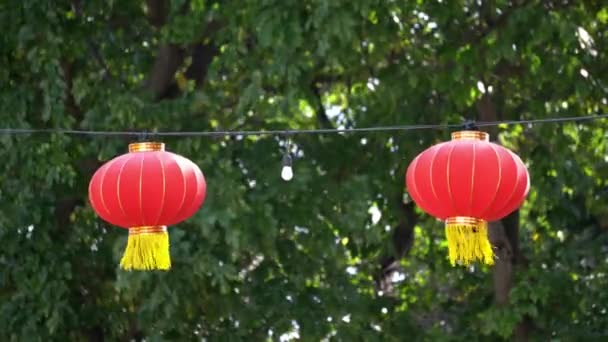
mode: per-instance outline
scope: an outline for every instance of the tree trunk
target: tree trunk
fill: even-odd
[[[519,247],[519,209],[498,222],[489,222],[488,238],[493,247],[496,258],[493,270],[494,294],[495,302],[497,306],[504,306],[509,304],[509,296],[513,283],[514,274],[516,265],[526,265],[526,260],[521,253]],[[489,94],[484,94],[478,101],[476,106],[479,116],[482,121],[497,121],[498,119],[496,108]],[[522,321],[517,324],[513,331],[512,336],[515,341],[527,341],[533,323],[529,317],[525,317]],[[497,132],[494,127],[490,133],[495,137]]]

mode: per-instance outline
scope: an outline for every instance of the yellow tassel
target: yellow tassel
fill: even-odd
[[[122,269],[127,270],[166,270],[170,269],[171,265],[169,250],[169,237],[165,226],[147,226],[143,227],[133,227],[129,229],[129,235],[126,249],[120,263]]]
[[[447,219],[445,228],[449,251],[449,258],[452,265],[459,264],[468,265],[476,261],[480,261],[491,266],[494,262],[494,257],[491,245],[487,236],[487,222],[485,221],[467,217],[455,217]]]

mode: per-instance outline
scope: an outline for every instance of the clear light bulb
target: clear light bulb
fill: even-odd
[[[293,171],[291,166],[285,166],[282,168],[281,175],[282,179],[286,181],[290,181],[293,177]]]
[[[281,178],[286,181],[290,181],[293,177],[292,160],[291,156],[289,154],[285,154],[282,161],[283,167],[281,173]]]

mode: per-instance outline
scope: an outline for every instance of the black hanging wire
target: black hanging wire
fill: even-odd
[[[474,131],[478,131],[479,129],[474,120],[465,120],[465,121],[462,126],[463,129],[465,130]]]
[[[282,130],[255,130],[211,131],[163,131],[150,133],[144,132],[148,135],[152,134],[156,137],[165,136],[210,137],[239,136],[267,136],[319,134],[354,133],[401,131],[424,130],[436,129],[441,130],[457,128],[463,128],[463,123],[458,124],[427,124],[383,126],[356,128],[312,129]],[[140,137],[143,131],[103,131],[89,130],[57,129],[53,128],[45,129],[17,128],[0,128],[0,135],[10,135],[44,133],[51,133],[75,135],[98,136],[125,136]],[[520,120],[491,121],[474,123],[477,128],[503,125],[532,124],[582,122],[608,118],[608,114],[600,114],[596,115]]]
[[[138,134],[138,138],[139,142],[143,142],[147,140],[149,136],[148,131],[146,131],[144,130]]]

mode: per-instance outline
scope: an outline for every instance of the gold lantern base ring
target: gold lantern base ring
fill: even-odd
[[[129,228],[129,235],[126,249],[120,263],[122,269],[127,270],[170,270],[171,264],[169,250],[169,238],[166,226],[140,226]]]
[[[483,220],[470,217],[451,217],[445,220],[445,228],[449,251],[449,258],[452,265],[460,264],[467,265],[477,261],[490,265],[494,264],[494,256],[491,245],[487,236],[487,222]]]

